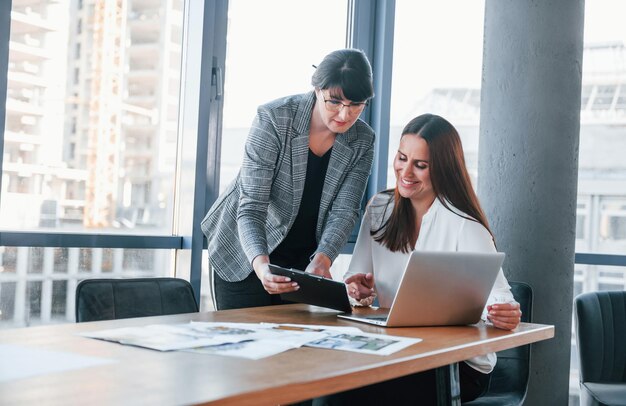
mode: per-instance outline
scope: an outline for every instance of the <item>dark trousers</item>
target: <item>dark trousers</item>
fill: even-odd
[[[436,405],[436,386],[435,369],[371,385],[356,389],[318,398],[313,401],[313,406],[364,405]],[[459,374],[462,403],[475,399],[487,391],[491,374],[484,374],[472,368],[463,361],[459,365]]]
[[[272,295],[267,292],[254,272],[249,275],[244,280],[237,282],[228,282],[218,276],[214,271],[212,274],[213,291],[216,309],[222,310],[283,304],[287,303],[280,298],[280,295]]]

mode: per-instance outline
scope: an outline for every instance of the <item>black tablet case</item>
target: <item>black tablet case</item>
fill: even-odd
[[[313,305],[351,313],[351,308],[344,282],[339,282],[316,275],[293,269],[289,269],[270,264],[269,266],[272,274],[286,276],[297,282],[300,287],[298,291],[280,294],[283,300]]]

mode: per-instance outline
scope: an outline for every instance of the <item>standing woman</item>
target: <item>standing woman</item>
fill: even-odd
[[[209,210],[202,223],[202,229],[208,240],[209,263],[212,274],[213,295],[217,310],[281,304],[280,293],[298,290],[298,285],[285,277],[269,273],[269,263],[330,277],[330,266],[347,240],[357,219],[373,157],[374,131],[358,117],[374,94],[371,67],[364,52],[353,49],[341,49],[328,54],[316,69],[312,77],[313,90],[304,94],[285,97],[260,106],[246,141],[243,161],[239,174]]]
[[[372,198],[366,210],[345,281],[350,296],[367,306],[377,294],[381,307],[390,307],[397,291],[403,271],[412,251],[442,251],[495,252],[496,248],[488,223],[473,189],[466,167],[460,138],[455,128],[444,118],[430,114],[424,114],[413,119],[404,127],[393,165],[396,178],[396,187],[378,194]],[[324,398],[322,404],[347,405],[365,403],[430,405],[436,403],[435,371],[424,372]],[[515,302],[504,274],[501,269],[493,286],[483,317],[499,329],[514,329],[519,324],[521,315],[519,304]],[[492,353],[459,363],[461,398],[463,402],[474,399],[486,391],[492,370],[496,363],[496,355]]]

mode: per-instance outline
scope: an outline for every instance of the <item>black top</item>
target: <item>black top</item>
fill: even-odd
[[[317,156],[309,149],[308,153],[307,168],[304,188],[298,214],[286,237],[270,255],[270,262],[278,266],[303,270],[308,266],[310,257],[315,251],[317,247],[316,232],[321,196],[332,148],[321,157]]]

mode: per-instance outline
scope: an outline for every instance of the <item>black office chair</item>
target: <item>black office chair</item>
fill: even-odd
[[[626,405],[626,291],[603,291],[586,293],[576,296],[575,301],[576,336],[580,364],[579,368],[580,406],[612,405]]]
[[[530,367],[530,345],[522,346],[502,351],[497,353],[497,363],[492,373],[489,387],[487,393],[473,401],[462,403],[466,406],[496,406],[521,405],[526,396],[528,384]],[[509,281],[513,295],[520,306],[522,313],[521,322],[532,322],[532,302],[533,296],[532,289],[528,284],[521,282]]]
[[[89,279],[81,281],[76,288],[76,304],[75,308],[76,322],[82,322],[175,314],[197,312],[198,308],[191,285],[188,281],[176,278],[136,278],[132,279]]]

